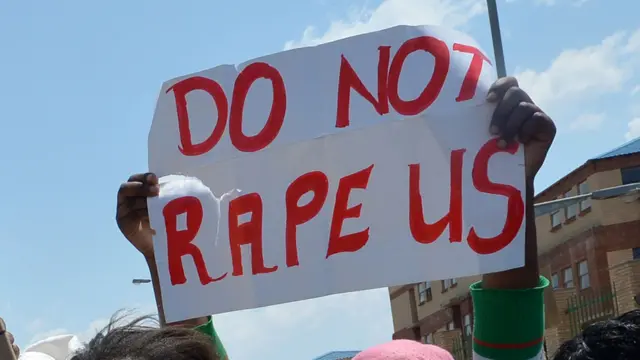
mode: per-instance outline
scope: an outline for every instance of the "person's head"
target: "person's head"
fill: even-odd
[[[640,310],[635,310],[624,314],[614,319],[599,322],[589,325],[582,333],[570,340],[562,344],[553,357],[554,360],[623,360],[640,359]]]
[[[356,355],[352,360],[454,360],[451,354],[439,347],[432,345],[428,345],[409,340],[395,340],[390,342],[372,347]]]
[[[174,327],[161,328],[143,324],[150,319],[146,317],[137,319],[123,326],[116,325],[117,319],[112,319],[109,325],[97,335],[79,351],[75,353],[71,360],[220,360],[216,353],[212,340],[206,336],[194,330]]]

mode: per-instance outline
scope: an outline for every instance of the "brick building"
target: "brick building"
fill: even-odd
[[[545,295],[547,311],[547,344],[549,352],[554,351],[561,342],[570,338],[583,324],[635,308],[636,304],[634,296],[640,293],[640,261],[636,262],[640,257],[640,202],[635,194],[617,198],[595,201],[587,200],[552,213],[540,216],[536,220],[540,270],[553,283]],[[468,287],[481,277],[470,277],[392,287],[389,289],[394,327],[393,338],[407,338],[436,344],[451,350],[460,344],[470,346],[468,339],[473,325],[473,311]],[[534,201],[543,202],[625,184],[640,182],[640,138],[588,161],[537,195]],[[609,299],[596,309],[575,311],[585,299]],[[574,312],[587,315],[577,318]]]

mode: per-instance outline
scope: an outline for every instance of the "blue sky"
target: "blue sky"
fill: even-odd
[[[153,311],[154,303],[150,286],[131,286],[131,278],[148,276],[144,261],[120,235],[114,220],[116,188],[129,174],[146,170],[146,139],[159,86],[164,80],[224,63],[237,63],[291,46],[302,46],[400,24],[441,24],[468,32],[488,50],[492,49],[483,0],[376,0],[167,1],[163,0],[60,1],[8,0],[0,3],[0,100],[2,187],[7,190],[0,212],[0,312],[22,345],[49,334],[71,332],[88,336],[92,327],[99,326],[117,309],[137,308],[144,312]],[[585,161],[640,134],[640,61],[639,2],[630,0],[499,0],[508,72],[520,76],[522,85],[558,122],[559,136],[537,183],[540,190]],[[359,349],[390,339],[392,329],[387,293],[382,289],[217,316],[216,320],[232,359],[310,359],[327,351]]]

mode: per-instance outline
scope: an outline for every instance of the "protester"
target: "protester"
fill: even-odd
[[[598,360],[602,359],[613,360],[625,360],[640,359],[640,310],[633,310],[622,315],[614,319],[595,323],[585,328],[583,332],[574,338],[562,344],[554,356],[553,360]]]
[[[210,337],[214,342],[217,354],[222,360],[227,358],[226,351],[215,330],[211,317],[204,317],[168,324],[164,320],[161,292],[153,247],[152,231],[150,227],[147,206],[147,197],[157,196],[159,192],[158,179],[155,174],[137,174],[132,176],[120,186],[117,197],[116,219],[120,230],[129,241],[143,256],[149,268],[151,276],[161,326],[181,327],[192,328]]]
[[[539,276],[533,199],[534,191],[534,178],[543,163],[556,132],[555,125],[547,115],[531,101],[530,97],[519,87],[515,78],[509,77],[498,80],[489,90],[486,100],[497,105],[491,121],[490,132],[499,138],[498,146],[505,148],[517,140],[524,145],[526,182],[526,205],[525,265],[521,268],[485,275],[480,283],[472,285],[471,290],[473,299],[475,320],[473,349],[475,359],[513,360],[542,359],[542,349],[544,328],[543,291],[549,281]],[[163,329],[140,327],[138,323],[120,328],[110,328],[95,338],[72,359],[76,360],[110,360],[139,359],[213,360],[226,358],[226,353],[215,331],[210,316],[165,325],[157,270],[153,253],[152,231],[149,225],[146,198],[159,195],[158,180],[154,174],[136,174],[119,188],[116,217],[120,230],[131,243],[143,256],[149,267],[153,284],[161,325],[172,327]],[[397,341],[364,351],[357,360],[375,359],[380,354],[396,354],[391,359],[452,359],[446,352],[432,347],[415,344],[408,345],[405,341]],[[199,334],[207,334],[209,347],[216,350],[208,352]],[[188,330],[183,327],[193,328],[199,331]]]
[[[543,277],[539,276],[533,198],[534,191],[533,186],[535,176],[543,163],[556,131],[552,121],[534,104],[526,93],[518,88],[515,78],[505,78],[497,81],[490,90],[487,101],[498,103],[492,121],[492,132],[500,137],[503,146],[516,139],[524,144],[527,190],[525,252],[525,266],[517,269],[484,275],[482,281],[471,286],[474,314],[473,358],[477,360],[485,359],[502,360],[534,360],[543,359],[544,323],[544,288],[550,283]],[[561,345],[554,356],[553,360],[623,360],[640,359],[640,310],[634,310],[614,319],[590,325],[579,335]],[[450,355],[431,347],[409,344],[401,339],[387,344],[369,349],[358,355],[354,360],[401,359],[430,360],[453,359]]]
[[[38,342],[28,347],[20,356],[19,360],[164,360],[221,360],[212,344],[210,337],[195,331],[178,327],[171,327],[159,328],[155,326],[144,325],[144,321],[148,319],[143,317],[132,321],[124,325],[117,325],[124,319],[114,316],[108,326],[99,333],[87,344],[81,344],[78,338],[72,335],[59,335]],[[14,345],[14,352],[19,356],[19,349]]]
[[[487,96],[488,101],[496,104],[489,131],[499,137],[498,145],[505,148],[517,140],[523,144],[525,156],[526,194],[525,265],[521,268],[484,275],[481,282],[472,285],[471,290],[474,309],[474,330],[473,343],[474,359],[515,360],[543,359],[544,312],[543,290],[550,283],[544,277],[540,277],[537,259],[535,216],[533,204],[534,190],[534,179],[545,159],[556,133],[555,125],[547,115],[533,103],[530,97],[519,87],[515,77],[501,78],[493,84]],[[423,353],[417,356],[414,348],[398,345],[389,345],[396,355],[393,359],[448,359],[432,349],[422,348]]]
[[[484,275],[481,283],[472,285],[475,320],[474,351],[478,358],[520,360],[541,358],[544,327],[543,302],[543,290],[549,282],[538,274],[535,216],[533,206],[534,178],[543,163],[556,132],[554,123],[531,99],[518,85],[516,78],[508,77],[497,80],[488,91],[487,101],[497,104],[491,121],[490,132],[499,138],[498,145],[504,148],[518,140],[524,145],[526,182],[526,215],[525,266],[517,269]],[[125,183],[121,185],[118,195],[117,217],[119,226],[124,235],[143,254],[151,272],[159,313],[162,314],[162,303],[146,203],[146,198],[159,194],[158,179],[154,174],[135,174]],[[196,327],[208,326],[208,332],[219,345],[219,339],[216,335],[210,318],[198,318],[172,325]]]
[[[123,326],[116,325],[118,319],[113,319],[110,325],[73,356],[71,360],[214,360],[223,359],[217,354],[210,337],[195,331],[178,327],[166,327],[162,328],[144,325],[143,321],[148,318],[139,318]]]

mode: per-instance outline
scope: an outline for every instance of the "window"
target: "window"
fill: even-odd
[[[590,193],[590,190],[587,182],[585,181],[578,185],[578,195],[582,195]],[[579,208],[581,212],[591,208],[591,199],[585,199],[579,203]]]
[[[446,279],[441,281],[442,283],[442,290],[443,292],[448,290],[450,288],[457,284],[457,279],[453,278],[454,279]]]
[[[454,322],[452,321],[448,323],[446,328],[448,329],[446,330],[454,330],[455,328]]]
[[[419,302],[420,305],[424,304],[424,303],[432,300],[432,292],[430,282],[426,281],[428,282],[423,282],[418,284]]]
[[[588,264],[586,260],[585,260],[578,263],[578,268],[579,278],[580,288],[582,289],[586,289],[590,287],[590,281],[588,269]]]
[[[565,213],[566,219],[571,219],[576,217],[577,213],[578,204],[573,203],[575,204],[568,205],[565,209]],[[564,194],[564,197],[567,198],[573,196],[568,192]]]
[[[466,314],[463,318],[464,334],[464,335],[469,336],[471,336],[472,332],[471,322],[471,318],[470,314]]]
[[[573,272],[571,267],[570,267],[563,269],[563,274],[564,288],[572,288],[574,287],[573,276]]]
[[[550,213],[551,221],[551,227],[552,229],[557,227],[560,226],[561,226],[562,220],[562,213],[560,209],[554,211]]]
[[[633,248],[633,257],[634,261],[636,259],[640,259],[640,248]]]
[[[552,287],[553,289],[557,289],[559,286],[559,277],[558,273],[553,273],[551,277],[552,281]]]
[[[625,168],[621,169],[621,173],[622,181],[623,185],[630,184],[638,182],[640,182],[640,166],[636,167],[628,168]]]
[[[427,335],[423,335],[422,340],[423,343],[426,344],[433,344],[433,335],[431,334],[425,334]]]

